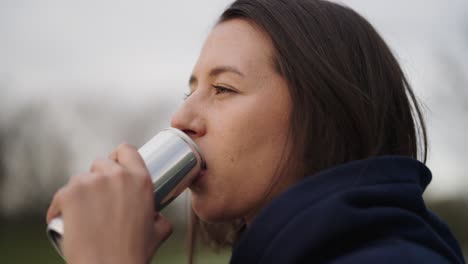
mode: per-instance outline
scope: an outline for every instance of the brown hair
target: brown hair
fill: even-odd
[[[350,161],[382,155],[400,155],[419,158],[425,163],[427,156],[427,139],[425,126],[419,104],[401,68],[389,48],[373,27],[361,16],[350,8],[331,2],[320,0],[237,0],[222,13],[218,24],[233,19],[244,19],[256,25],[270,37],[274,47],[274,66],[278,72],[287,82],[292,102],[291,122],[289,127],[294,149],[302,162],[300,173],[304,176],[310,175],[327,168]],[[215,245],[228,245],[236,240],[237,236],[218,229],[216,224],[206,224],[197,221],[201,233],[208,238],[215,238]],[[237,224],[235,230],[240,228]]]

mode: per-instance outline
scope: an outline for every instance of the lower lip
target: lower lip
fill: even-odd
[[[206,174],[207,170],[206,169],[202,169],[204,170],[201,170],[199,174],[194,180],[192,183],[193,184],[197,184]]]

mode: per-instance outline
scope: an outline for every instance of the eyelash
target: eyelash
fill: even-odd
[[[219,94],[225,93],[229,93],[234,92],[233,90],[224,86],[218,85],[212,85],[210,86],[216,90],[216,95]],[[184,93],[184,100],[188,98],[193,92],[192,91],[188,93]]]
[[[233,92],[233,90],[229,88],[223,86],[217,85],[212,85],[212,87],[216,90],[216,94],[227,93]]]

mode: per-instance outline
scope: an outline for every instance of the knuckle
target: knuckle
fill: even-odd
[[[73,197],[76,197],[85,187],[86,186],[84,181],[82,178],[82,177],[77,176],[76,179],[67,186],[66,191],[64,191],[62,198],[63,200],[74,199]]]
[[[100,160],[97,159],[93,160],[93,162],[91,162],[91,167],[90,165],[89,171],[93,172],[97,170],[99,167],[99,161]]]
[[[126,143],[122,143],[118,145],[117,150],[118,152],[129,151],[135,151],[136,149],[136,147],[130,144]]]
[[[126,169],[121,166],[116,166],[113,170],[113,176],[115,176],[121,178],[125,178],[128,174],[126,170]]]
[[[97,170],[98,170],[98,167],[99,169],[102,162],[102,159],[98,158],[98,159],[93,160],[91,164],[90,171],[93,172]]]
[[[87,184],[87,174],[81,174],[73,176],[72,176],[69,181],[68,187],[71,189],[80,188]]]
[[[64,202],[77,201],[81,200],[85,196],[90,193],[91,193],[97,189],[102,189],[102,186],[106,185],[109,177],[105,176],[105,174],[98,172],[90,172],[86,173],[76,176],[74,176],[74,180],[65,186],[64,191],[63,198]]]
[[[70,177],[68,181],[68,184],[73,184],[78,183],[76,182],[80,180],[80,175],[74,175]]]
[[[99,184],[107,181],[107,179],[106,174],[102,173],[94,173],[89,177],[89,181],[88,182],[90,185],[95,184]]]
[[[92,173],[88,173],[77,176],[75,182],[71,187],[74,191],[81,192],[93,186],[101,183],[105,178],[103,174],[98,172],[94,172]]]

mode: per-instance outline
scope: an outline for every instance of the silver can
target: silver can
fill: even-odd
[[[153,183],[154,191],[155,210],[160,211],[185,190],[205,166],[204,161],[196,144],[183,132],[174,128],[167,128],[156,135],[138,150],[144,161],[151,177]],[[64,235],[64,224],[61,218],[57,217],[52,220],[47,227],[46,231],[50,241],[61,256],[63,257],[62,246],[62,239]]]

